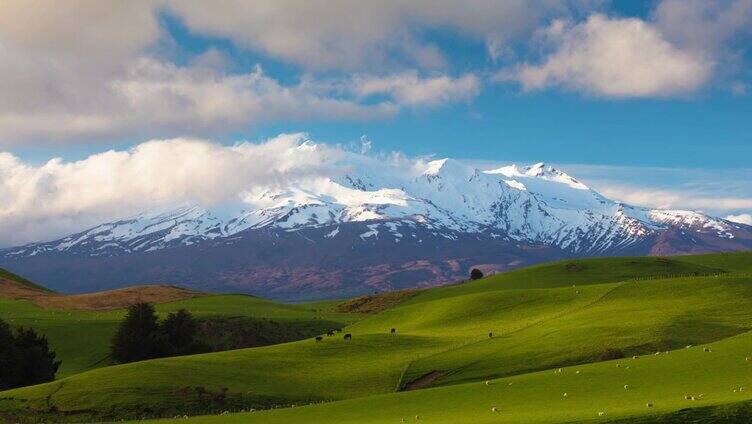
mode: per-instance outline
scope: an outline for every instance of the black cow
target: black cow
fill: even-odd
[[[396,328],[391,328],[391,329],[390,333],[393,334],[397,333],[396,332]]]
[[[329,330],[326,334],[328,336],[332,336],[334,335],[334,331],[333,330]]]
[[[347,341],[347,340],[351,340],[352,336],[351,333],[346,333],[344,336],[344,340]]]
[[[323,337],[322,336],[318,336],[316,337],[315,338],[316,342],[318,342],[322,341]]]
[[[491,332],[489,332],[488,335],[489,338],[492,338],[493,337],[493,333]]]

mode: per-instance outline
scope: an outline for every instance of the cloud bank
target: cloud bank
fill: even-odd
[[[243,142],[228,146],[201,139],[183,138],[148,141],[122,151],[111,150],[76,161],[51,160],[41,165],[32,165],[9,153],[0,153],[0,242],[1,247],[29,242],[53,239],[115,219],[183,204],[198,204],[220,208],[224,205],[236,207],[248,201],[248,196],[263,189],[285,187],[302,179],[316,181],[339,175],[355,168],[359,169],[387,161],[395,165],[394,172],[421,172],[425,167],[424,158],[411,158],[397,152],[387,156],[375,156],[368,154],[372,142],[366,137],[352,149],[308,141],[306,134],[285,134],[257,143]],[[741,223],[750,216],[742,212],[752,210],[752,186],[733,186],[733,181],[741,181],[736,174],[717,175],[710,187],[697,183],[708,180],[702,172],[686,180],[681,190],[655,186],[653,180],[664,180],[669,185],[676,176],[686,177],[692,173],[685,170],[658,170],[570,165],[563,168],[607,196],[636,205],[672,208],[689,208],[738,215],[731,218]],[[629,186],[614,184],[613,181],[634,180],[636,174],[642,179]],[[497,164],[488,164],[481,169],[490,169]]]
[[[743,65],[752,23],[752,0],[663,0],[644,18],[607,16],[604,3],[596,0],[478,0],[469,7],[461,2],[445,0],[382,1],[377,3],[357,1],[221,0],[208,7],[204,1],[136,0],[125,3],[113,0],[29,1],[9,0],[0,2],[0,142],[2,148],[33,144],[49,145],[133,138],[171,137],[178,133],[212,137],[268,122],[351,121],[393,118],[403,110],[470,102],[481,93],[488,78],[519,83],[524,91],[560,88],[606,97],[648,97],[683,96],[696,92],[722,75],[732,79],[728,89],[742,96],[747,91],[745,81],[732,81]],[[455,37],[462,47],[485,47],[487,58],[467,64],[431,34]],[[166,22],[168,17],[206,44],[203,51],[186,53],[184,42]],[[275,72],[267,73],[256,64],[269,62]]]

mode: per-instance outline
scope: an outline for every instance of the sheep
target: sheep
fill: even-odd
[[[404,417],[401,419],[401,423],[402,421],[403,423],[407,421],[406,420]]]
[[[690,344],[685,347],[686,348],[688,349],[692,347],[692,345]]]
[[[645,405],[649,408],[653,407],[653,404],[649,402]]]
[[[751,361],[752,360],[751,357],[746,357],[745,360],[747,361]]]
[[[490,380],[486,380],[485,383],[487,386],[490,385],[491,385],[491,381]]]
[[[492,338],[493,337],[493,333],[491,332],[489,332],[488,335],[489,338]]]
[[[508,385],[510,386],[514,383],[511,382],[509,382]]]
[[[415,420],[420,420],[420,416],[418,415],[416,415],[415,418]]]
[[[598,416],[604,416],[605,414],[605,412],[601,411],[602,412],[598,412]]]
[[[316,336],[315,339],[316,342],[318,342],[322,341],[323,337],[321,336]]]
[[[568,393],[564,392],[566,393],[563,393],[563,397],[568,397]]]
[[[620,368],[621,366],[620,362],[619,364],[618,362],[616,365],[617,368]]]
[[[574,372],[576,373],[574,374],[580,374],[580,371],[578,370]]]
[[[493,412],[498,412],[498,408],[496,407],[492,407],[491,410]]]
[[[635,355],[631,358],[633,359],[637,359],[640,357],[636,355]]]
[[[346,333],[344,336],[344,340],[346,341],[351,340],[352,336],[351,333]]]
[[[628,385],[624,385],[624,389],[627,390],[629,390],[630,386]]]
[[[702,350],[705,352],[711,352],[711,349],[707,347],[706,347]]]
[[[575,293],[578,294],[581,292],[578,290],[577,289]]]

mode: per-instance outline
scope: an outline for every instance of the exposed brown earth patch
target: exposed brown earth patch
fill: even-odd
[[[405,391],[416,390],[420,389],[425,388],[431,385],[435,380],[444,375],[443,372],[436,371],[432,371],[410,382],[406,383],[402,390]]]
[[[203,293],[169,285],[142,285],[107,291],[74,295],[62,295],[37,289],[12,280],[0,278],[0,298],[7,298],[19,300],[28,300],[44,308],[51,309],[102,310],[120,309],[139,301],[154,303],[161,303],[192,298],[206,295]]]
[[[389,308],[417,294],[421,290],[401,290],[403,291],[388,292],[372,295],[367,295],[348,300],[336,306],[337,312],[356,313],[363,313],[365,314],[379,312]]]

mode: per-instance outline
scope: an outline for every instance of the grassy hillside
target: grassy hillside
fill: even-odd
[[[734,422],[723,419],[741,410],[749,411],[752,394],[752,362],[745,360],[752,350],[752,334],[746,333],[707,346],[712,352],[707,352],[700,346],[632,359],[624,359],[565,368],[560,373],[552,370],[493,380],[487,385],[481,382],[368,397],[319,405],[190,419],[164,420],[158,423],[256,423],[260,424],[327,423],[399,423],[403,417],[409,422],[417,422],[414,416],[420,416],[419,422],[436,424],[465,422],[484,423],[559,423],[625,422],[634,423],[667,422],[684,423],[693,418],[724,420],[699,422]],[[736,422],[748,422],[750,414]],[[695,396],[696,400],[687,400],[684,396]],[[680,413],[675,411],[689,409]]]
[[[448,385],[438,390],[455,390],[461,383],[505,376],[518,376],[539,370],[595,361],[606,348],[620,349],[627,355],[649,353],[714,341],[744,333],[752,327],[752,281],[743,275],[752,259],[751,254],[725,259],[612,258],[562,262],[516,271],[465,284],[423,291],[380,313],[372,315],[344,329],[354,335],[352,341],[346,342],[339,335],[316,342],[311,339],[268,347],[156,360],[105,368],[83,373],[49,384],[0,393],[0,411],[32,411],[38,416],[55,409],[77,419],[135,417],[216,411],[253,406],[257,408],[353,398],[393,392],[426,375],[433,376],[421,385]],[[213,307],[225,308],[223,301]]]
[[[0,298],[0,317],[15,326],[31,327],[47,336],[62,365],[58,373],[58,379],[87,370],[110,365],[109,353],[110,341],[125,313],[123,309],[104,311],[91,311],[56,309],[44,309],[28,301],[5,299]],[[317,322],[326,322],[328,326],[334,325],[342,326],[352,321],[352,317],[345,314],[315,310],[300,306],[282,304],[251,296],[237,295],[215,295],[159,304],[155,308],[162,317],[181,308],[189,309],[197,318],[221,316],[246,317],[256,319],[262,319],[285,323],[286,327],[305,327]]]
[[[25,278],[4,269],[0,268],[0,280],[6,280],[12,282],[17,283],[25,287],[43,292],[50,293],[55,293],[47,288],[40,285],[36,284]]]

